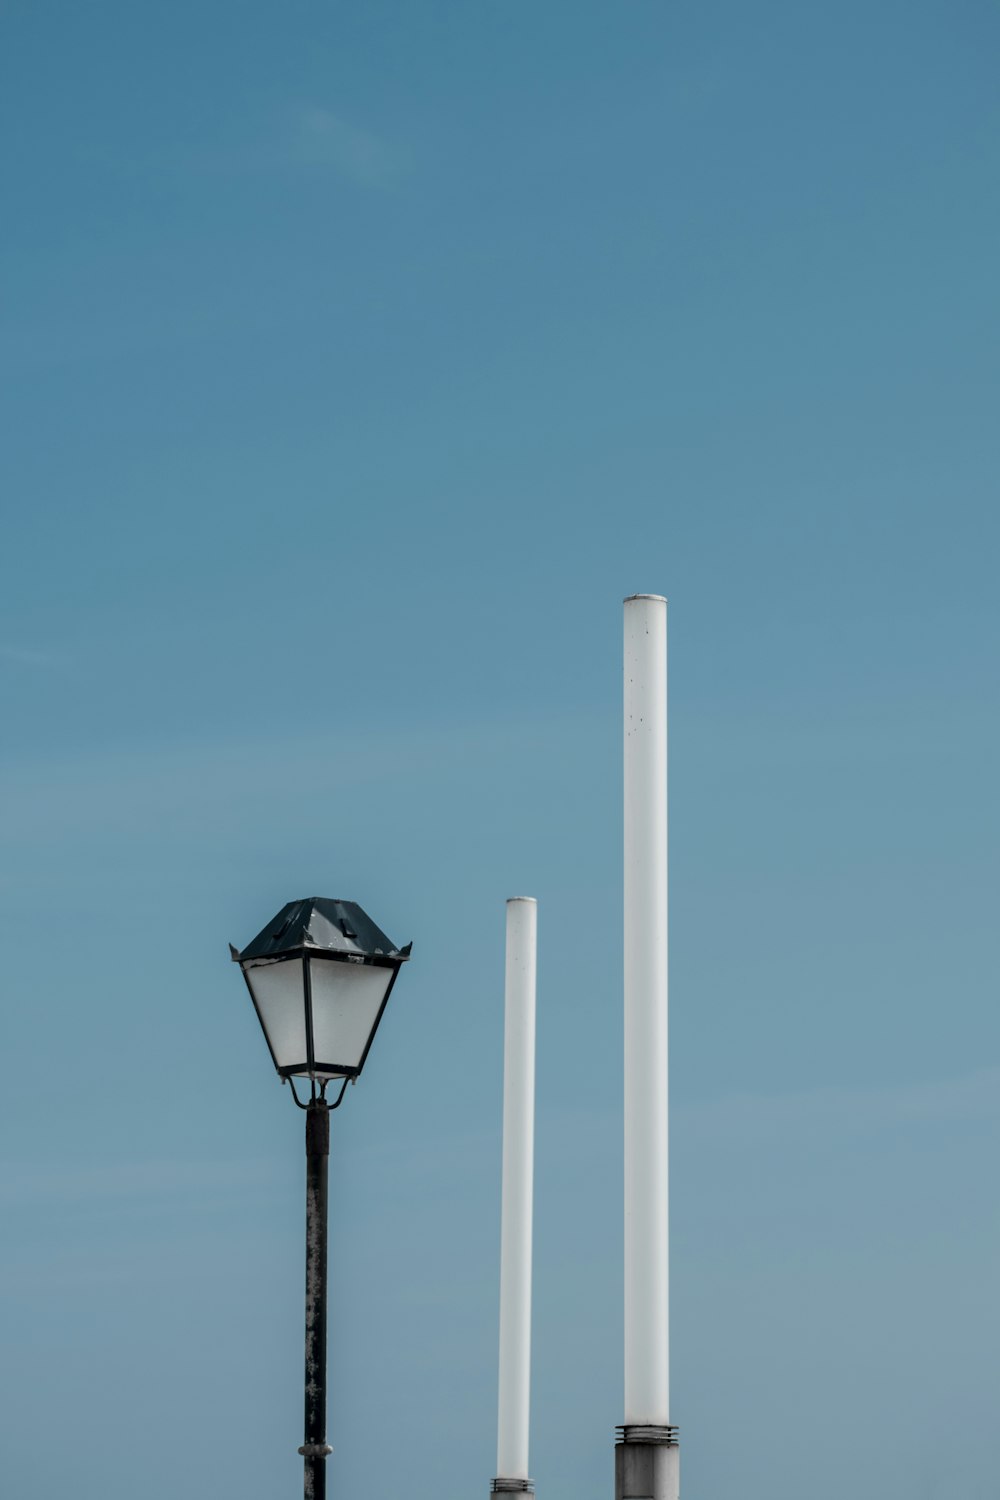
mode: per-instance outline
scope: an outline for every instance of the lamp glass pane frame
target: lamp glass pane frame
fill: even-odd
[[[333,953],[308,947],[299,947],[258,959],[240,960],[240,966],[275,1069],[283,1080],[295,1077],[304,1077],[318,1081],[334,1078],[354,1079],[360,1076],[386,1008],[403,960],[390,957],[376,957]],[[318,1060],[322,1066],[318,1068],[315,1054],[312,988],[312,962],[342,964],[391,971],[376,1015],[357,1065],[330,1063],[325,1059]],[[248,971],[280,963],[301,961],[302,990],[301,1003],[304,1010],[306,1057],[302,1063],[279,1065]]]

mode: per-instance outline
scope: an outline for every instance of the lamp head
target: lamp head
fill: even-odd
[[[401,965],[410,957],[412,943],[398,949],[356,902],[316,897],[288,903],[241,952],[229,945],[233,960],[239,963],[277,1071],[282,1078],[305,1077],[322,1082],[334,1078],[356,1078],[360,1074]]]

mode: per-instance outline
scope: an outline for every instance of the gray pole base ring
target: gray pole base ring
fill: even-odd
[[[679,1500],[679,1452],[677,1427],[671,1426],[629,1424],[618,1428],[615,1450],[615,1500]]]
[[[534,1494],[534,1485],[533,1480],[497,1477],[491,1481],[490,1494],[511,1493]]]
[[[299,1447],[297,1451],[301,1455],[308,1458],[325,1458],[333,1452],[332,1446],[325,1444],[305,1444]]]

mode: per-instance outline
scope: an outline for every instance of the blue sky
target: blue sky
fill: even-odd
[[[877,1500],[994,1499],[999,1260],[1000,1028],[997,1011],[997,314],[1000,16],[989,4],[513,4],[15,3],[4,6],[0,136],[4,528],[0,562],[6,1073],[1,1099],[0,1468],[17,1500],[126,1500],[140,1471],[146,1500],[296,1493],[301,1396],[301,1120],[274,1079],[225,944],[246,942],[287,899],[315,893],[356,899],[415,956],[333,1137],[331,1492],[361,1488],[373,1446],[387,1494],[485,1493],[494,1461],[504,898],[518,892],[540,899],[533,1469],[544,1500],[608,1495],[613,1425],[621,1419],[620,599],[638,590],[671,596],[672,1378],[686,1487],[706,1500],[835,1500],[845,1484]]]

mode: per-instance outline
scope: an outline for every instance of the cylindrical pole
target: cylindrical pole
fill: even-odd
[[[299,1451],[304,1457],[304,1500],[325,1500],[326,1457],[332,1451],[326,1441],[327,1325],[327,1233],[328,1211],[329,1106],[321,1099],[313,1099],[306,1109],[306,1159],[307,1165],[306,1222],[305,1374],[304,1391],[304,1442]]]
[[[662,596],[636,595],[624,601],[624,1057],[625,1417],[618,1457],[620,1494],[661,1497],[676,1493],[676,1439],[669,1412],[668,1212],[667,859],[667,602]]]
[[[529,1427],[531,1289],[537,908],[533,898],[512,898],[506,907],[505,1017],[498,1416],[497,1467],[493,1491],[529,1490],[528,1465]]]

